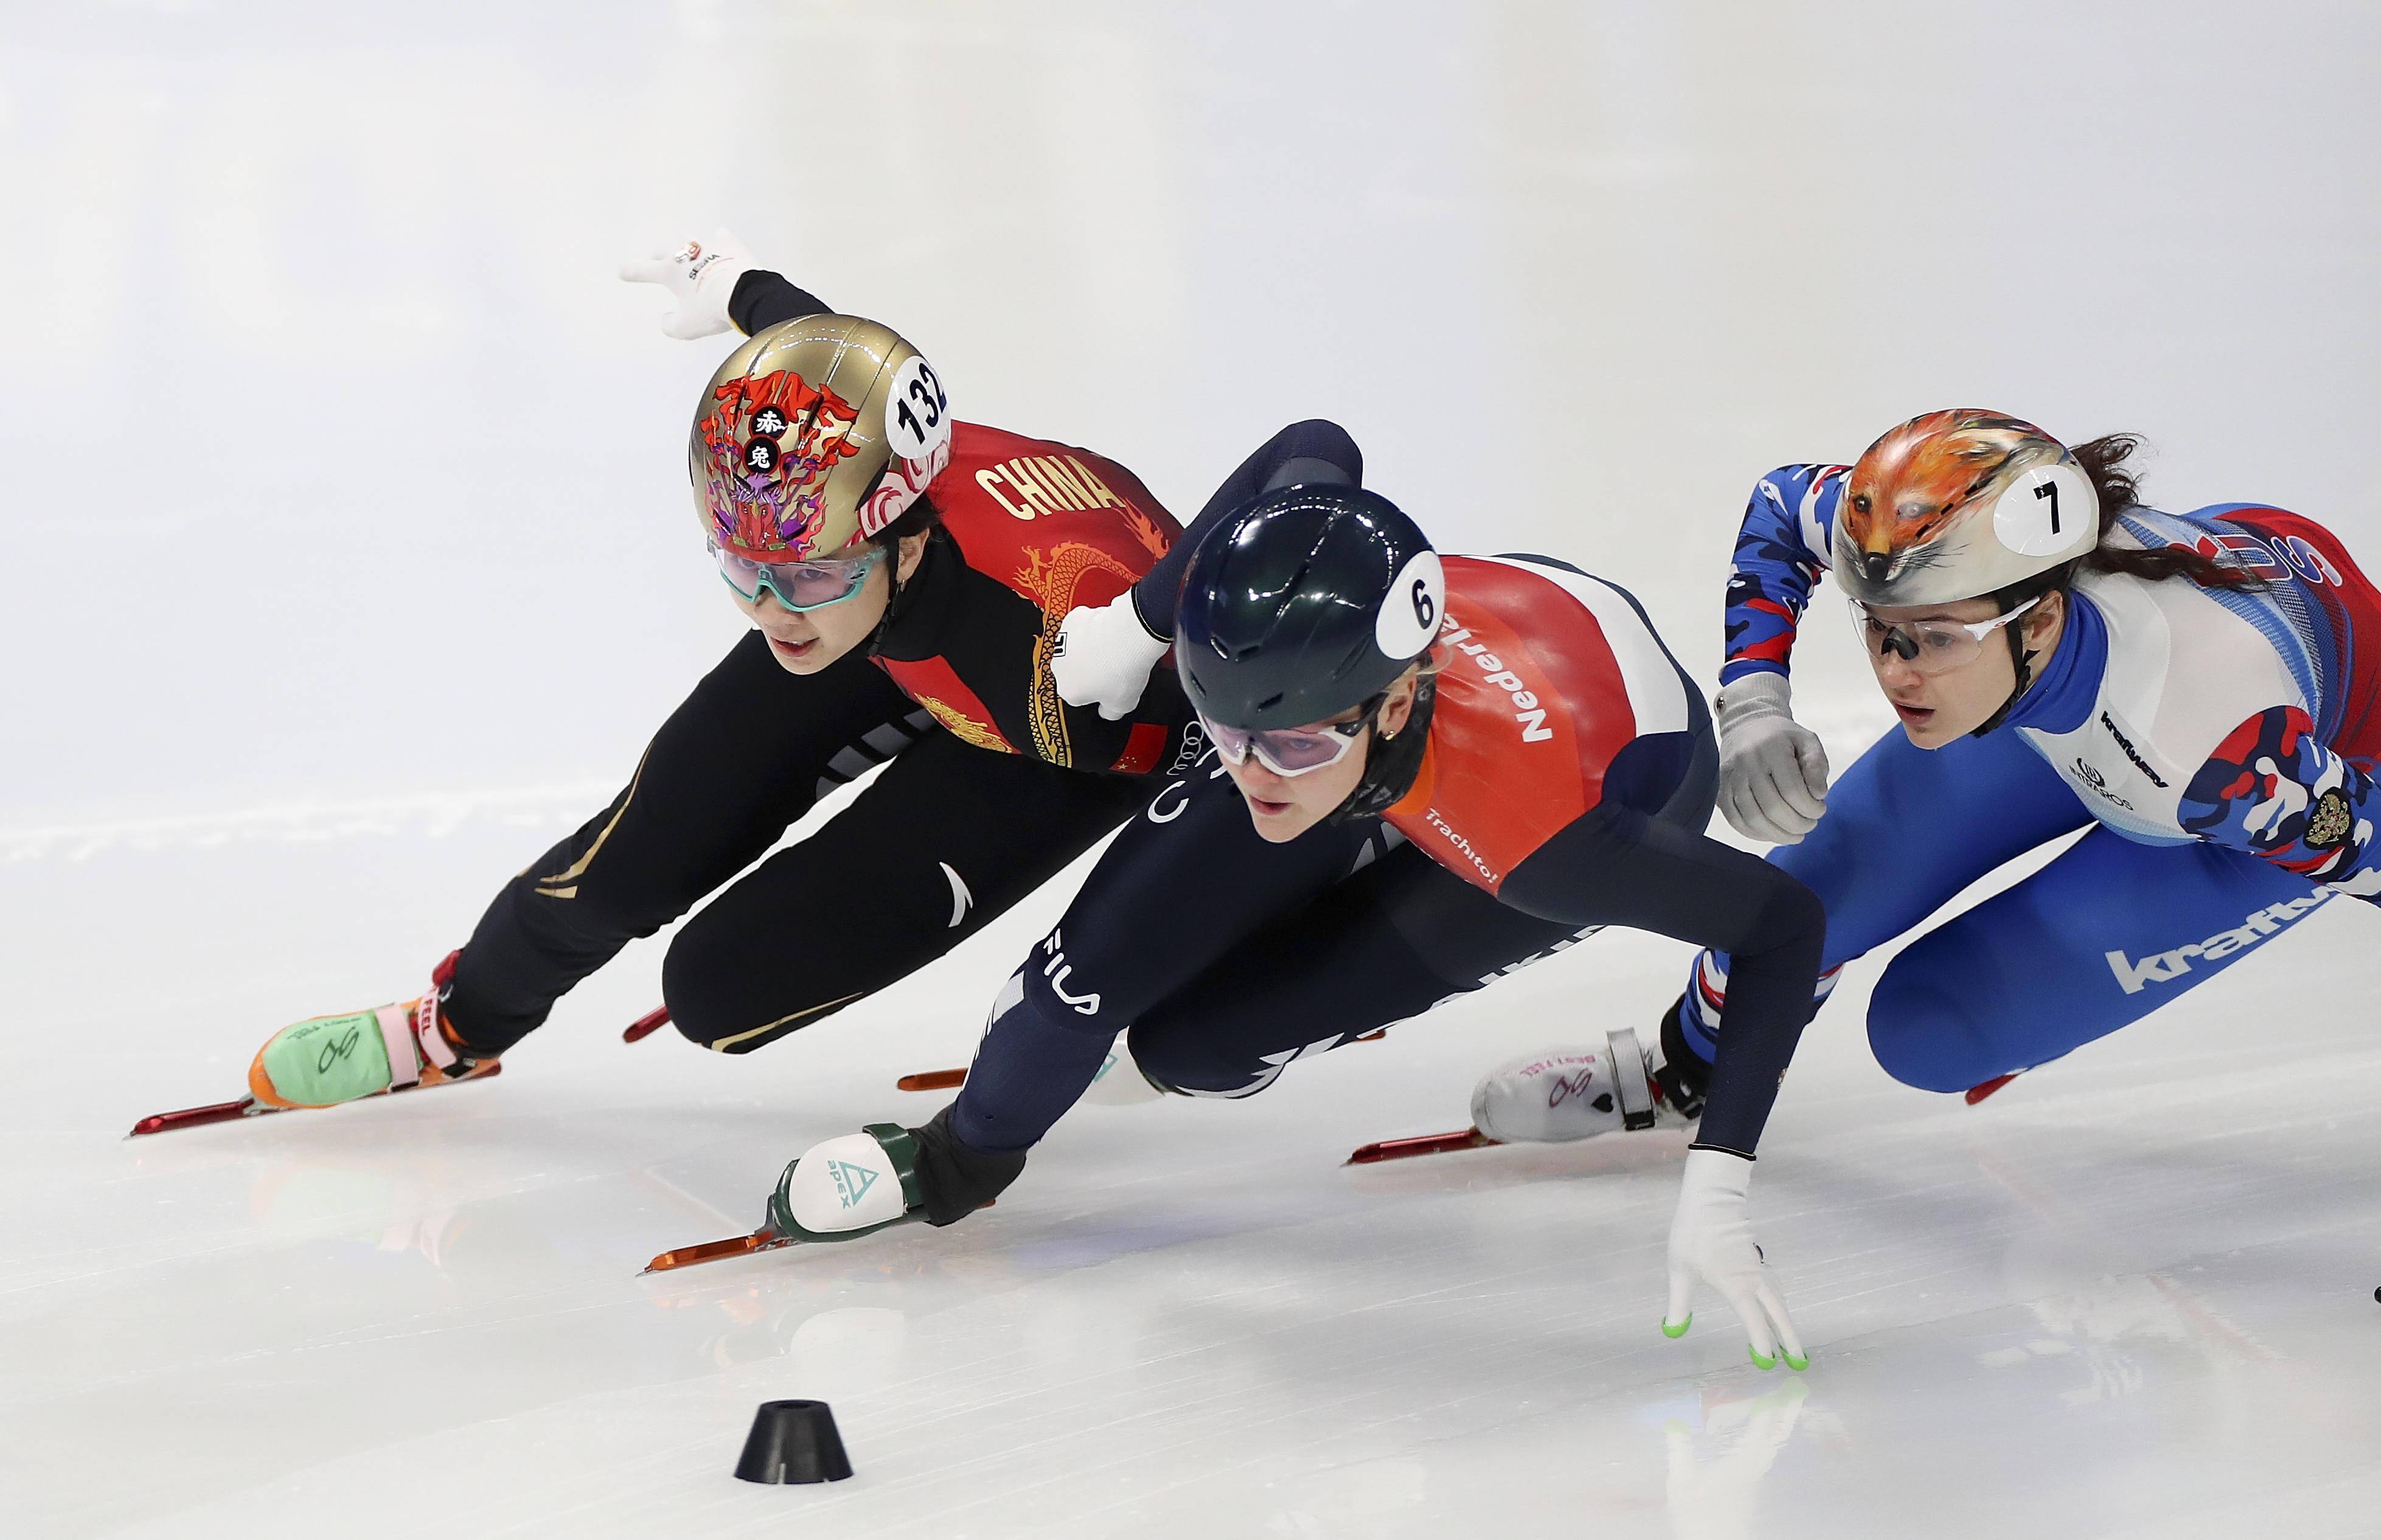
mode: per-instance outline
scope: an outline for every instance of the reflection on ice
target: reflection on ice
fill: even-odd
[[[2064,1360],[2048,1377],[2078,1381],[2057,1392],[2063,1402],[2075,1404],[2137,1393],[2154,1375],[2209,1377],[2239,1363],[2273,1362],[2277,1355],[2169,1274],[2153,1275],[2104,1279],[2095,1289],[2031,1302],[2026,1307],[2047,1336],[2031,1337],[2021,1345],[1982,1349],[1974,1360],[1987,1368],[2008,1369],[2046,1359]]]
[[[1664,1429],[1667,1463],[1667,1516],[1676,1540],[1747,1540],[1754,1534],[1760,1485],[1793,1436],[1810,1394],[1809,1382],[1797,1376],[1757,1396],[1738,1395],[1708,1405],[1700,1431],[1673,1419]]]

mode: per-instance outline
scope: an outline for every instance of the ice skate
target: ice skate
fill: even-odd
[[[431,990],[416,999],[354,1013],[309,1019],[280,1030],[259,1051],[249,1069],[249,1092],[260,1106],[276,1110],[324,1107],[378,1094],[469,1078],[492,1067],[495,1059],[467,1057],[440,1008],[459,953],[450,953],[433,972]]]
[[[946,1226],[990,1204],[1024,1168],[1024,1152],[983,1152],[964,1144],[948,1129],[948,1107],[915,1130],[884,1122],[815,1144],[786,1167],[768,1201],[764,1224],[751,1235],[678,1249],[656,1255],[644,1271],[662,1271],[800,1243],[849,1241],[911,1220]]]
[[[1667,1095],[1654,1058],[1640,1049],[1635,1032],[1622,1028],[1595,1046],[1562,1049],[1520,1057],[1491,1069],[1475,1086],[1471,1104],[1474,1128],[1495,1143],[1567,1143],[1617,1131],[1688,1126],[1694,1118]]]
[[[309,1019],[280,1030],[259,1051],[249,1069],[247,1095],[237,1100],[152,1115],[136,1122],[129,1136],[140,1136],[271,1113],[324,1107],[372,1096],[493,1077],[502,1069],[495,1056],[470,1057],[452,1034],[440,1008],[458,953],[451,953],[433,972],[431,990],[417,999],[353,1013]]]
[[[1390,1140],[1360,1146],[1345,1164],[1361,1165],[1520,1143],[1568,1143],[1615,1131],[1690,1127],[1702,1112],[1704,1069],[1673,1040],[1667,1055],[1647,1054],[1632,1029],[1609,1033],[1604,1045],[1553,1050],[1520,1057],[1492,1069],[1475,1086],[1471,1099],[1472,1127],[1450,1132]]]

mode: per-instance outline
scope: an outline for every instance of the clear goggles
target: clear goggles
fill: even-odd
[[[1880,658],[1892,654],[1920,675],[1937,675],[1962,667],[1981,655],[1986,638],[2020,618],[2041,601],[2038,595],[2007,613],[1987,621],[1966,623],[1946,618],[1922,619],[1889,623],[1875,617],[1861,601],[1850,600],[1850,612],[1864,651]]]
[[[1224,760],[1230,765],[1243,764],[1252,752],[1264,766],[1282,777],[1294,778],[1334,765],[1348,754],[1386,698],[1386,692],[1364,703],[1355,719],[1311,727],[1252,730],[1219,725],[1199,713],[1200,722]]]
[[[740,597],[756,603],[765,589],[782,608],[796,613],[814,610],[848,601],[861,593],[872,569],[885,555],[878,546],[857,557],[764,563],[743,557],[712,541],[708,546],[725,581]]]

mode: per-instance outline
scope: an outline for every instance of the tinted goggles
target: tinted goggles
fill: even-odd
[[[754,562],[712,542],[710,548],[725,581],[745,600],[757,602],[765,589],[785,610],[798,613],[822,608],[855,598],[866,583],[870,572],[885,553],[876,546],[858,557],[770,563]]]
[[[1384,693],[1365,702],[1355,719],[1311,727],[1252,730],[1219,725],[1200,713],[1200,721],[1225,762],[1235,766],[1245,763],[1252,753],[1271,772],[1289,779],[1334,765],[1348,754],[1386,698]]]

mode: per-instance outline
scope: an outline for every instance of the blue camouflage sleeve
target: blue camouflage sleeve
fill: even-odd
[[[1850,467],[1838,465],[1797,464],[1777,468],[1761,480],[1747,505],[1726,594],[1723,685],[1758,671],[1786,674],[1800,619],[1825,561],[1836,510]]]
[[[2276,706],[2247,719],[2224,739],[2185,788],[2178,813],[2182,829],[2215,843],[2247,851],[2314,882],[2367,900],[2381,897],[2381,852],[2374,837],[2376,788],[2365,773],[2318,739],[2306,714],[2295,706]]]

